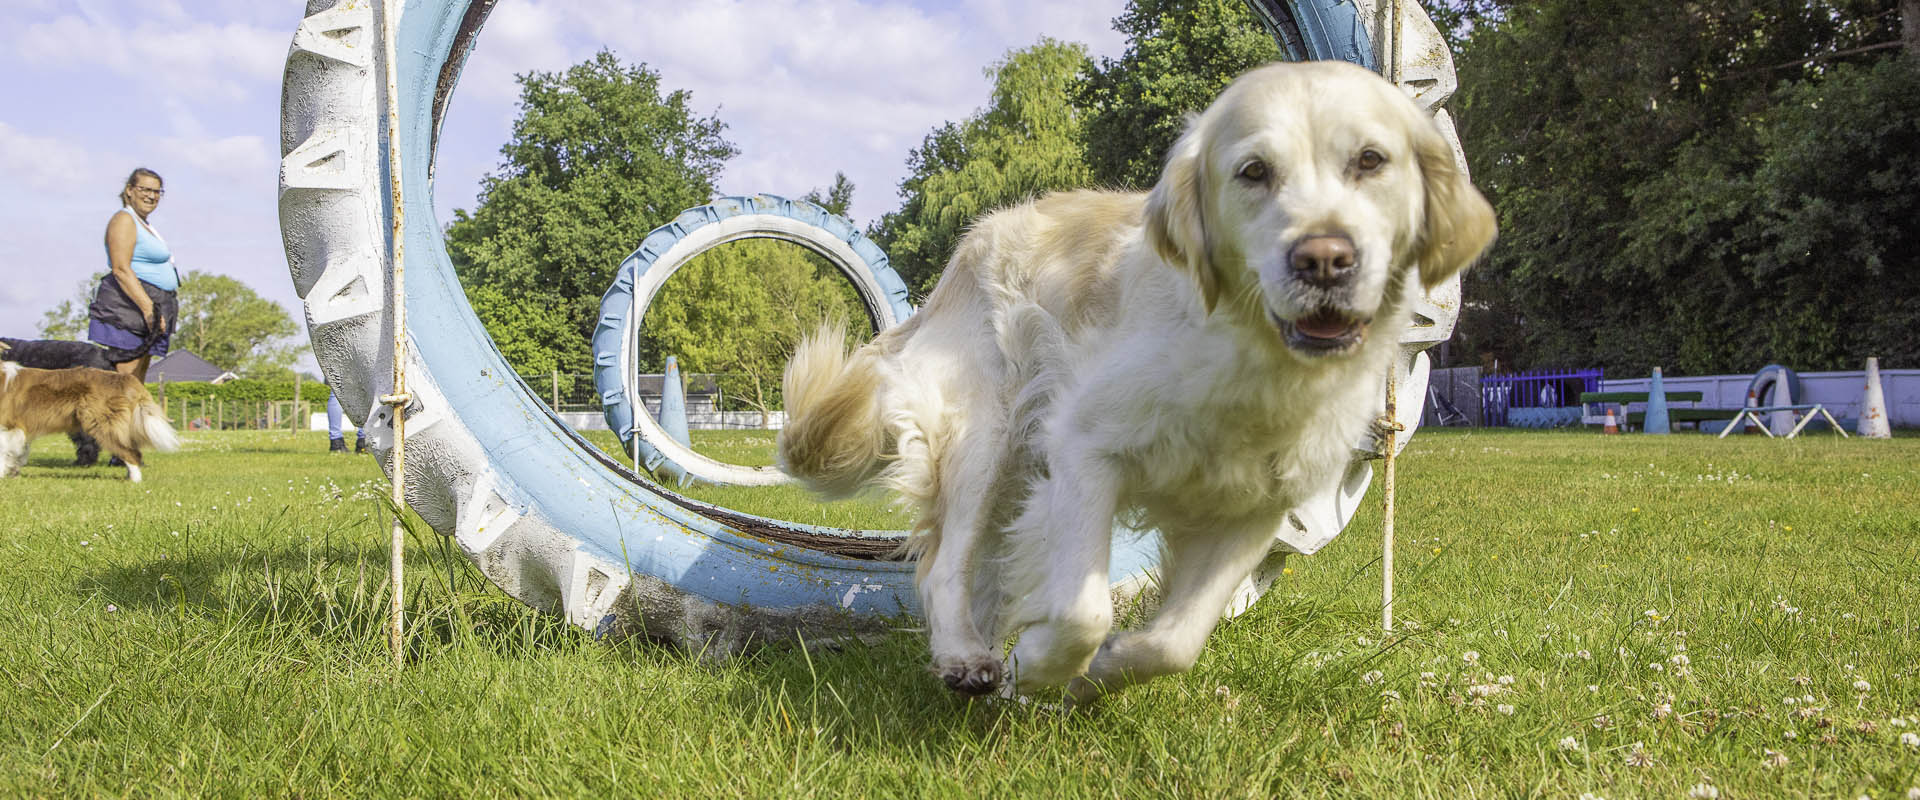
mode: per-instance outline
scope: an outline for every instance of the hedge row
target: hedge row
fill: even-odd
[[[195,401],[205,398],[215,398],[234,403],[269,401],[290,401],[295,399],[295,382],[291,380],[264,380],[240,378],[217,384],[206,382],[168,382],[164,384],[149,384],[148,389],[158,399],[163,391],[169,402]],[[299,385],[300,400],[324,404],[328,393],[327,385],[317,381],[301,381]]]

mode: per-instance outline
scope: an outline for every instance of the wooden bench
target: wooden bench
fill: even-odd
[[[1582,392],[1579,398],[1582,404],[1582,422],[1586,424],[1603,424],[1605,419],[1605,404],[1619,404],[1621,411],[1620,423],[1628,426],[1644,424],[1645,411],[1626,412],[1626,406],[1631,403],[1646,403],[1650,393],[1646,391],[1605,391],[1601,392]],[[1669,421],[1673,423],[1689,422],[1697,424],[1704,421],[1731,420],[1741,413],[1742,409],[1696,408],[1668,408]],[[1666,391],[1665,396],[1668,403],[1704,401],[1704,391]],[[1601,406],[1597,414],[1589,406],[1596,404]]]

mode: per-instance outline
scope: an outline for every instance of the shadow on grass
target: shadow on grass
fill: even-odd
[[[345,650],[385,649],[392,598],[387,543],[389,515],[372,524],[360,519],[316,532],[304,545],[256,547],[249,542],[282,539],[265,534],[297,524],[288,508],[251,530],[214,532],[184,527],[178,551],[158,559],[110,567],[82,577],[74,588],[77,594],[106,596],[129,610],[144,610],[202,622],[224,630],[253,629],[279,640],[290,635]],[[454,546],[409,513],[404,519],[407,538],[405,584],[406,652],[409,663],[429,660],[453,648],[476,647],[503,655],[535,657],[593,644],[589,635],[523,604],[494,588]]]

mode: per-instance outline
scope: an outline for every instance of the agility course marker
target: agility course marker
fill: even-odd
[[[501,358],[465,300],[432,209],[432,165],[445,105],[492,3],[488,0],[307,0],[305,18],[293,38],[283,82],[279,211],[290,271],[306,315],[317,361],[381,458],[399,499],[434,530],[451,537],[486,576],[511,596],[596,633],[642,633],[726,653],[749,642],[885,628],[917,609],[910,564],[881,557],[899,543],[895,532],[843,531],[768,520],[684,498],[639,476],[571,432]],[[1365,32],[1400,25],[1418,62],[1396,65],[1401,83],[1459,149],[1443,104],[1455,87],[1450,56],[1418,5],[1338,0],[1253,0],[1262,19],[1295,57],[1346,58],[1372,66],[1384,59]],[[1341,487],[1298,508],[1276,536],[1279,551],[1310,553],[1332,540],[1351,518],[1372,477],[1368,460],[1405,447],[1406,436],[1360,443]],[[1394,373],[1399,391],[1424,399],[1428,362],[1423,350],[1450,335],[1459,305],[1457,280],[1419,299]],[[1116,542],[1110,573],[1121,590],[1149,581],[1158,545],[1151,536]],[[1240,588],[1229,613],[1243,611],[1279,574],[1277,558]],[[1417,426],[1420,403],[1395,408],[1409,435]]]
[[[1890,422],[1880,376],[1877,357],[1868,357],[1865,369],[1865,383],[1860,414],[1856,428],[1857,435],[1865,438],[1886,439],[1891,438]]]
[[[1671,433],[1666,394],[1664,388],[1662,367],[1655,366],[1650,380],[1646,411],[1643,418],[1642,432],[1646,434],[1665,435]]]

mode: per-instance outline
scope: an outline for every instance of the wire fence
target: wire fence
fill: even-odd
[[[304,400],[280,400],[228,401],[220,397],[206,397],[191,399],[169,399],[163,393],[159,399],[165,417],[177,430],[192,431],[225,430],[283,430],[294,432],[309,429],[313,414],[325,411],[324,394],[319,402]]]
[[[764,413],[743,398],[730,395],[722,389],[723,384],[736,385],[744,381],[745,375],[695,373],[686,375],[683,380],[689,427],[696,429],[773,429],[784,425],[784,413],[777,406]],[[572,426],[576,428],[604,428],[604,405],[591,373],[550,372],[518,375],[535,395]],[[658,418],[664,376],[657,373],[637,375],[636,385],[641,402],[649,413]]]

